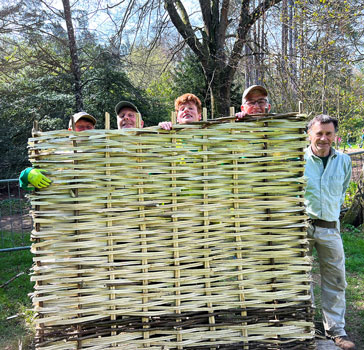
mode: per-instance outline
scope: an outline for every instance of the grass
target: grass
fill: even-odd
[[[31,331],[30,327],[32,314],[31,310],[31,301],[28,294],[32,292],[33,285],[30,281],[29,270],[32,264],[32,256],[29,250],[21,250],[23,251],[4,252],[0,253],[0,286],[7,282],[20,273],[24,273],[0,289],[0,349],[8,350],[19,349],[19,342],[25,343],[27,338],[31,338]],[[9,242],[9,247],[12,240],[8,236],[12,233],[2,231],[2,235],[6,238],[4,242]],[[29,246],[29,233],[26,237]],[[20,238],[17,236],[14,241]]]
[[[346,330],[356,344],[358,349],[364,349],[364,264],[364,231],[350,226],[342,228],[342,238],[344,243],[344,247],[346,259],[346,277],[348,285],[346,291],[346,300],[347,304],[346,317]],[[316,283],[314,289],[316,309],[315,312],[315,321],[316,325],[321,324],[322,320],[320,289],[319,283]],[[317,282],[319,278],[319,272],[318,265],[316,260],[313,267],[314,280]]]
[[[28,294],[32,292],[33,285],[30,281],[29,270],[32,264],[32,256],[30,251],[17,251],[11,252],[0,253],[0,286],[21,272],[26,272],[11,282],[6,286],[0,289],[0,348],[5,350],[32,349],[29,344],[33,336],[32,323],[31,301]],[[348,285],[346,293],[347,305],[346,322],[347,324],[346,329],[351,337],[355,340],[358,349],[364,349],[364,237],[364,231],[351,227],[346,227],[342,229],[346,259],[347,279]],[[315,285],[315,298],[316,308],[315,321],[319,324],[322,320],[320,294],[319,284]],[[314,274],[316,281],[318,278],[318,272],[317,261],[314,264]],[[10,234],[2,232],[5,236]],[[21,341],[22,347],[18,346]],[[16,317],[7,319],[15,315]],[[27,237],[29,241],[29,233]]]

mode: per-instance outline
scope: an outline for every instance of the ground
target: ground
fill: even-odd
[[[336,346],[335,345],[333,341],[331,340],[318,339],[316,342],[317,346],[317,350],[337,350],[340,349]]]

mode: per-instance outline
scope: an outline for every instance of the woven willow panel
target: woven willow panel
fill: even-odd
[[[47,170],[53,182],[51,186],[31,195],[34,223],[33,237],[34,271],[32,280],[36,282],[33,298],[34,308],[37,313],[37,349],[157,349],[313,349],[313,328],[309,284],[310,261],[306,255],[307,246],[303,205],[303,149],[306,143],[303,133],[304,122],[301,117],[276,116],[263,120],[237,123],[199,124],[169,132],[152,129],[139,131],[97,130],[75,133],[67,131],[39,132],[30,140],[30,158],[34,166]]]

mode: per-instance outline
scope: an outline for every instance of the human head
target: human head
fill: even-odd
[[[327,115],[321,114],[312,119],[308,124],[307,128],[312,151],[315,155],[323,157],[329,155],[330,153],[331,146],[336,137],[336,133],[338,130],[338,119],[334,118]]]
[[[182,124],[187,124],[193,122],[199,121],[201,118],[202,107],[200,99],[196,95],[189,93],[179,96],[175,101],[175,110],[177,113],[177,123]]]
[[[96,118],[86,112],[82,111],[81,112],[75,113],[73,116],[74,123],[75,127],[74,131],[78,132],[87,130],[91,130],[95,128],[96,120]],[[72,118],[70,118],[69,125],[69,130],[72,130]]]
[[[126,101],[121,101],[115,106],[115,110],[117,117],[117,123],[118,129],[129,128],[136,128],[137,116],[138,112],[141,118],[141,115],[137,108],[133,103]],[[142,119],[141,122],[141,127],[143,127],[144,123]]]
[[[267,90],[261,85],[252,85],[243,91],[242,100],[241,111],[247,114],[254,114],[265,113],[267,108],[269,113],[271,106],[269,103]]]

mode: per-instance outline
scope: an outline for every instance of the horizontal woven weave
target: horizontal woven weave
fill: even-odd
[[[66,131],[38,132],[29,140],[30,156],[33,166],[47,170],[53,184],[31,195],[34,224],[33,236],[34,272],[31,280],[36,281],[33,297],[34,309],[37,313],[37,349],[105,349],[117,347],[127,349],[313,349],[313,330],[309,283],[310,261],[306,254],[307,248],[303,202],[303,149],[306,144],[303,117],[290,114],[238,123],[200,123],[168,132],[155,128],[136,130],[95,130],[79,133]]]

